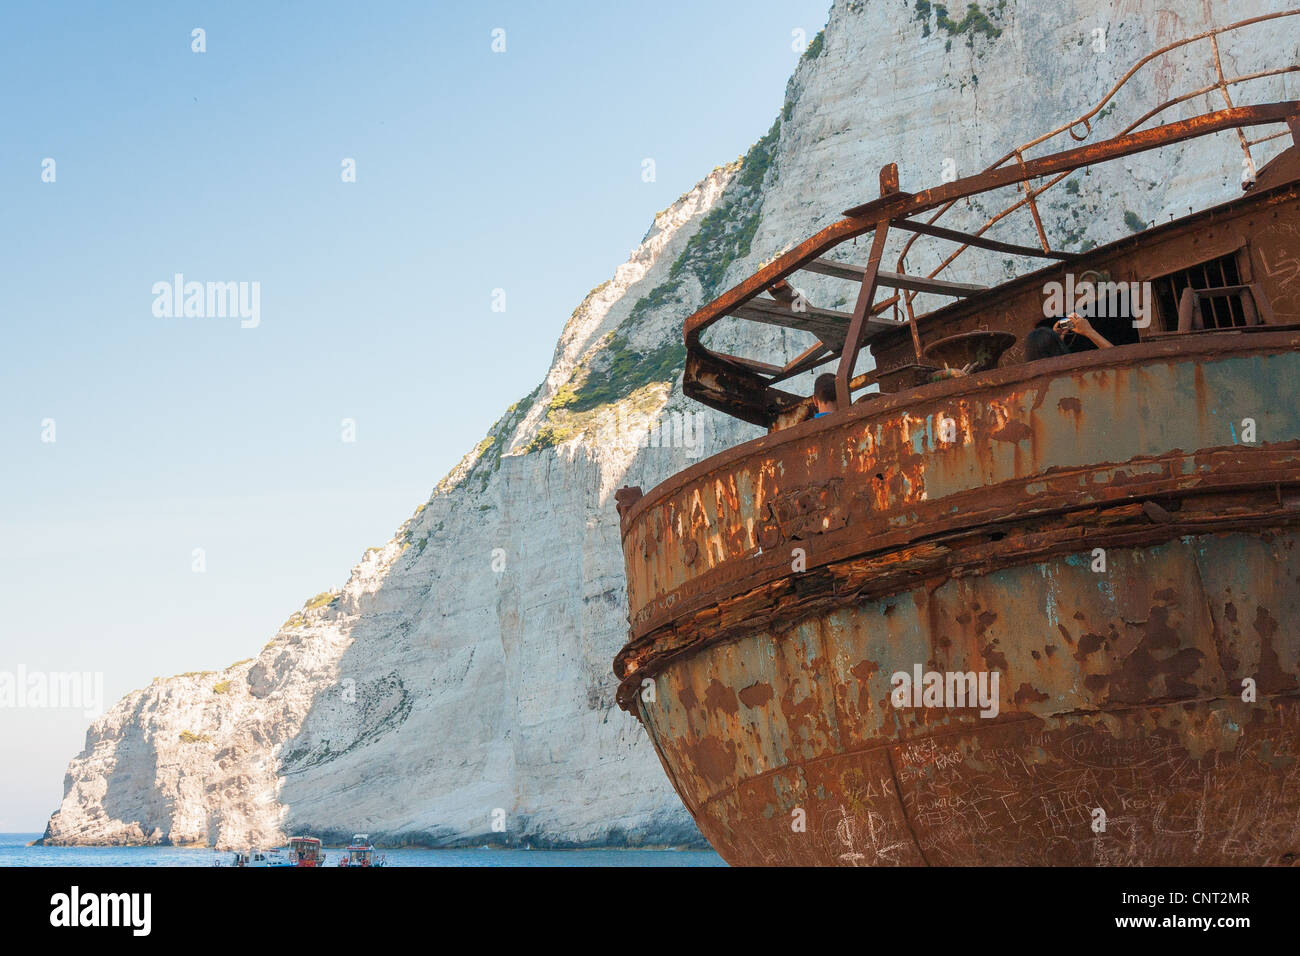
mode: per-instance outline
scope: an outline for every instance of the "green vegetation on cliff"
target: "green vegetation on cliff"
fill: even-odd
[[[929,22],[931,11],[935,14],[936,25],[951,36],[966,36],[968,46],[973,47],[974,36],[981,33],[993,40],[1001,35],[1002,31],[990,18],[989,11],[982,9],[978,3],[968,2],[965,14],[959,21],[953,20],[944,4],[932,3],[927,0],[916,0],[914,18],[922,23],[922,36],[929,36],[931,32]],[[992,11],[995,15],[1000,14],[1005,5],[1005,0],[1000,0]]]
[[[650,314],[673,308],[682,309],[688,283],[692,278],[699,285],[699,301],[711,300],[721,291],[729,266],[750,254],[762,203],[762,186],[772,165],[781,125],[779,117],[768,131],[738,162],[738,172],[727,188],[727,196],[700,220],[699,226],[670,267],[666,279],[636,301],[624,323],[605,337],[579,364],[568,382],[558,389],[547,410],[547,418],[528,448],[530,452],[558,444],[582,430],[578,417],[610,404],[622,401],[648,385],[673,382],[685,366],[685,349],[678,334],[678,322],[670,323],[671,338],[647,349],[633,347],[631,332],[642,326]],[[821,33],[811,46],[820,49]]]
[[[815,59],[820,55],[823,49],[825,29],[818,32],[805,50],[801,57],[803,61]]]

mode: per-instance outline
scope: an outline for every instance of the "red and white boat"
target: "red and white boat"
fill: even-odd
[[[308,837],[294,837],[289,840],[288,853],[288,865],[294,867],[319,867],[324,866],[326,858],[320,839]]]
[[[385,865],[386,856],[380,855],[376,856],[374,845],[370,842],[368,834],[354,834],[352,840],[337,865],[341,867],[360,867],[364,868],[381,867]]]

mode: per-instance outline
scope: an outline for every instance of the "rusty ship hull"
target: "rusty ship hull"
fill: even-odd
[[[633,640],[618,659],[624,686],[674,785],[706,837],[728,862],[739,864],[1256,864],[1286,862],[1300,847],[1300,660],[1300,332],[1214,335],[1058,359],[991,373],[977,391],[959,381],[932,385],[855,410],[829,431],[810,421],[701,463],[639,501],[627,519],[625,543],[642,640]],[[891,674],[930,671],[1001,673],[999,714],[892,706]],[[1270,440],[1246,447],[1231,434],[1248,417]],[[957,425],[949,443],[939,436],[944,418]],[[789,573],[802,549],[810,570]],[[1246,679],[1254,681],[1254,701],[1242,700]]]
[[[629,600],[629,640],[614,661],[619,703],[641,721],[674,787],[710,842],[730,864],[859,865],[1290,865],[1300,851],[1300,102],[1234,106],[1228,87],[1298,69],[1294,63],[1237,77],[1224,74],[1216,38],[1237,29],[1277,29],[1296,9],[1214,29],[1148,55],[1093,110],[1014,150],[980,174],[913,193],[901,190],[896,165],[880,169],[880,195],[786,252],[685,320],[687,396],[768,430],[768,434],[698,463],[648,492],[625,488],[617,494]],[[1234,199],[1083,252],[1053,248],[1035,204],[1039,194],[1085,167],[1223,132],[1234,132],[1248,169],[1260,144],[1281,139],[1283,148]],[[1229,108],[1166,123],[1160,114],[1191,96],[1173,98],[1106,140],[1030,159],[1025,152],[1053,139],[1084,140],[1117,88],[1161,54],[1196,43],[1210,46],[1216,87]],[[1087,346],[1047,358],[1025,348],[1032,333],[1058,327],[1048,296],[1081,280],[1149,292]],[[714,350],[702,335],[720,319],[776,324],[805,335],[807,350],[778,364]],[[940,273],[968,249],[1046,261],[1047,265],[991,288],[948,280]],[[936,223],[959,200],[1011,186],[1019,198],[972,233]],[[853,313],[817,307],[794,290],[800,270],[857,284]],[[834,360],[834,408],[816,419],[817,401],[778,386]],[[994,240],[985,232],[1013,210],[1031,215],[1039,247]],[[907,271],[907,254],[918,237],[959,246],[928,274]],[[865,266],[837,257],[837,246],[871,234]],[[934,674],[948,696],[906,690]],[[956,300],[918,315],[917,295]],[[881,263],[898,236],[906,239],[890,272]],[[856,375],[855,361],[869,348],[876,368]]]

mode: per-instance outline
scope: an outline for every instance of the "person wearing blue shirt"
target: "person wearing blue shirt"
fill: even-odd
[[[829,414],[837,409],[836,384],[836,376],[832,373],[824,373],[815,380],[813,397],[817,411],[812,418],[819,418]]]

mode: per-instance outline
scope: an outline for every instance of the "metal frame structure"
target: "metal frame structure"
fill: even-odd
[[[1248,26],[1300,14],[1300,8],[1243,20],[1177,41],[1147,55],[1122,76],[1101,101],[1084,114],[1014,149],[979,173],[914,193],[900,190],[897,164],[890,163],[880,170],[880,197],[845,211],[843,218],[791,249],[686,319],[684,333],[687,355],[683,389],[688,396],[751,423],[770,427],[777,414],[805,400],[775,385],[837,359],[836,380],[839,406],[850,405],[853,392],[872,384],[874,375],[853,376],[862,347],[877,334],[908,325],[918,364],[923,357],[913,300],[922,291],[960,299],[981,294],[986,287],[938,278],[968,247],[1059,262],[1076,260],[1084,255],[1051,248],[1038,211],[1037,197],[1080,168],[1223,131],[1236,130],[1247,171],[1255,170],[1251,147],[1288,134],[1300,146],[1300,100],[1248,106],[1234,105],[1229,86],[1300,70],[1300,63],[1231,77],[1224,75],[1218,37]],[[1209,42],[1215,75],[1214,82],[1161,103],[1110,139],[1027,159],[1025,152],[1065,133],[1080,142],[1092,131],[1092,120],[1142,67],[1170,51],[1202,41]],[[701,343],[702,332],[726,316],[808,332],[819,341],[789,362],[779,366],[711,350]],[[958,200],[1018,184],[1023,195],[970,234],[935,224]],[[852,313],[814,307],[797,294],[788,279],[799,270],[860,283]],[[1018,245],[985,237],[986,231],[1013,211],[1028,206],[1041,247]],[[958,248],[926,275],[907,274],[906,256],[919,236],[959,243]],[[1137,129],[1172,106],[1217,89],[1225,102],[1223,109],[1145,129]],[[826,255],[843,242],[872,233],[870,250],[864,267],[831,259]],[[910,233],[892,272],[881,269],[887,239],[893,229]],[[1279,124],[1284,129],[1248,140],[1244,129]],[[893,296],[875,301],[880,288],[893,289]],[[912,218],[934,210],[928,219]],[[894,319],[883,317],[892,308]]]

